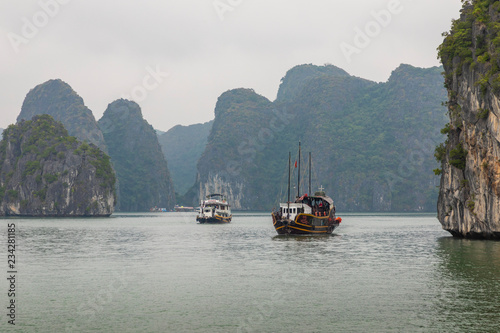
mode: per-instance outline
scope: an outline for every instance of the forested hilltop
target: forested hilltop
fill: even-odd
[[[27,121],[22,120],[15,125],[11,125],[3,132],[3,138],[0,142],[0,216],[109,216],[114,210],[115,198],[115,175],[108,156],[95,145],[79,141],[74,136],[69,136],[67,131],[61,123],[56,121],[49,115],[38,115]]]
[[[465,237],[500,238],[500,11],[500,1],[483,0],[479,1],[463,1],[463,7],[460,18],[454,21],[450,32],[444,34],[445,38],[439,49],[439,56],[445,68],[445,84],[448,90],[448,107],[449,123],[441,130],[447,136],[445,142],[437,147],[435,156],[441,163],[441,168],[435,171],[441,175],[441,180],[438,205],[438,217],[444,229],[456,236]]]
[[[276,101],[272,102],[250,89],[237,89],[226,92],[219,97],[215,110],[215,118],[206,148],[198,163],[198,179],[193,189],[198,195],[193,202],[211,192],[222,192],[227,194],[235,209],[268,210],[282,200],[286,189],[288,151],[293,151],[295,162],[298,142],[302,142],[303,152],[313,152],[313,191],[322,185],[334,199],[339,210],[348,211],[436,211],[438,178],[431,172],[437,165],[433,157],[434,146],[441,140],[439,131],[447,121],[445,117],[446,110],[442,103],[446,98],[446,91],[443,86],[442,67],[425,69],[402,65],[394,71],[386,83],[377,83],[355,77],[334,66],[300,65],[290,70],[282,80]]]
[[[83,141],[94,144],[106,151],[103,135],[99,128],[91,110],[86,107],[82,98],[73,90],[69,84],[59,79],[54,79],[38,85],[29,92],[24,100],[21,111],[17,119],[18,122],[22,120],[31,120],[33,116],[45,114],[51,115],[54,119],[61,122],[68,131],[70,135],[74,136]]]

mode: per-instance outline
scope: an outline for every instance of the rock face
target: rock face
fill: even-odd
[[[113,212],[115,200],[114,191],[115,176],[110,164],[109,157],[94,145],[80,142],[74,137],[70,137],[61,123],[57,122],[49,115],[40,115],[28,121],[22,121],[15,125],[11,125],[4,132],[4,138],[0,143],[0,216],[109,216]]]
[[[169,169],[176,192],[181,195],[185,194],[195,182],[197,173],[196,165],[200,157],[204,150],[207,143],[209,133],[212,127],[213,121],[207,123],[184,126],[179,125],[172,128],[165,133],[158,135],[158,139],[165,157],[168,162]]]
[[[61,122],[68,131],[69,135],[77,137],[79,140],[94,144],[106,152],[106,148],[103,136],[91,111],[85,106],[82,98],[66,83],[59,79],[54,80],[50,80],[33,88],[27,95],[23,103],[22,109],[17,119],[18,122],[22,120],[29,120],[36,115],[47,114],[51,115],[54,119]]]
[[[251,209],[258,204],[260,187],[262,183],[259,163],[254,159],[256,152],[264,148],[266,142],[252,142],[257,136],[262,124],[268,124],[273,118],[273,104],[264,97],[257,94],[251,89],[235,89],[224,93],[218,99],[215,110],[215,118],[205,150],[198,162],[198,173],[196,185],[198,192],[198,200],[211,193],[221,193],[226,195],[233,209],[241,209],[246,210]],[[199,204],[195,198],[194,204]]]
[[[301,193],[307,193],[307,153],[312,152],[313,159],[312,186],[311,191],[316,191],[321,185],[335,201],[338,211],[436,211],[438,178],[431,171],[438,166],[433,157],[434,146],[442,139],[438,131],[446,124],[445,109],[441,104],[446,97],[446,91],[443,86],[442,69],[437,67],[425,69],[402,65],[394,71],[386,83],[378,83],[351,76],[344,71],[331,65],[325,66],[302,65],[290,70],[282,81],[277,101],[272,102],[250,89],[237,89],[226,92],[219,97],[215,110],[215,118],[205,151],[199,161],[196,188],[198,199],[211,192],[224,192],[235,209],[256,210],[270,210],[280,201],[286,199],[288,151],[292,152],[293,163],[297,158],[298,142],[302,143]],[[292,200],[297,194],[297,169],[293,168],[292,183]]]
[[[439,50],[445,70],[449,99],[448,103],[450,122],[442,131],[448,135],[446,142],[436,148],[436,158],[442,162],[441,179],[438,204],[438,218],[445,230],[458,237],[482,238],[500,238],[500,68],[500,54],[498,38],[500,17],[500,2],[475,1],[473,5],[465,4],[460,19],[454,22],[451,31],[446,37]]]
[[[134,102],[121,99],[110,104],[98,123],[104,135],[105,140],[118,180],[118,201],[116,209],[121,211],[132,212],[148,211],[153,207],[172,209],[175,204],[175,195],[167,164],[161,149],[155,130],[143,118],[140,107]]]

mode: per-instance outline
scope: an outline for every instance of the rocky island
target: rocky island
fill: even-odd
[[[445,34],[445,39],[438,52],[445,70],[445,85],[448,90],[448,111],[450,122],[440,131],[448,136],[446,141],[437,147],[435,156],[442,164],[441,168],[434,171],[441,176],[438,204],[438,218],[445,230],[458,237],[500,239],[500,56],[500,2],[483,0],[464,3],[460,18],[453,22],[451,31]]]
[[[113,213],[115,202],[115,175],[108,156],[95,145],[79,141],[75,137],[69,136],[62,123],[56,121],[49,115],[38,115],[29,120],[23,120],[14,125],[10,125],[3,133],[3,139],[0,143],[0,216],[31,216],[35,217],[54,216],[68,217],[87,216],[108,216]]]
[[[168,166],[160,146],[155,130],[143,117],[141,107],[136,103],[122,98],[109,104],[98,124],[103,133],[106,145],[118,178],[117,191],[118,204],[116,210],[133,212],[146,211],[155,206],[170,210],[174,208],[175,202],[175,193]]]

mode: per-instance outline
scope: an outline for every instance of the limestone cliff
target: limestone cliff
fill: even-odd
[[[171,209],[175,206],[175,198],[174,189],[166,161],[161,149],[155,130],[143,117],[139,105],[127,100],[121,99],[109,104],[98,124],[102,130],[109,153],[118,178],[118,199],[117,210],[130,212],[147,211],[154,206]]]
[[[82,98],[66,83],[59,79],[54,80],[50,80],[33,88],[27,95],[23,103],[21,112],[16,121],[31,119],[35,115],[47,114],[51,115],[54,119],[61,122],[68,131],[69,135],[77,137],[79,140],[94,144],[104,151],[106,151],[103,135],[91,111],[86,107]]]
[[[500,32],[500,2],[483,0],[465,4],[460,18],[453,22],[452,28],[438,50],[445,69],[445,84],[448,90],[449,99],[448,104],[450,122],[441,132],[448,135],[445,143],[436,148],[436,158],[442,162],[441,176],[438,204],[438,217],[444,229],[455,236],[477,238],[500,238],[500,41],[498,37]]]
[[[233,209],[258,209],[263,205],[260,201],[264,196],[268,196],[270,192],[262,187],[262,179],[271,175],[272,170],[263,173],[261,163],[255,159],[257,153],[265,149],[267,144],[271,144],[271,138],[262,134],[259,141],[255,141],[263,125],[268,124],[275,118],[271,102],[264,97],[257,94],[251,89],[240,88],[228,91],[222,94],[218,99],[215,110],[215,118],[206,147],[198,163],[198,173],[195,188],[198,192],[192,204],[199,204],[198,200],[211,193],[222,193],[226,195]]]
[[[110,164],[109,157],[94,145],[80,142],[74,137],[69,136],[66,130],[61,123],[57,122],[49,115],[41,115],[27,121],[21,121],[15,125],[10,125],[3,133],[3,139],[0,143],[0,216],[108,216],[113,213],[115,200],[114,191],[115,176]]]

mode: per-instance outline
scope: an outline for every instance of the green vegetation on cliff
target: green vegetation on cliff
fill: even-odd
[[[134,102],[121,99],[110,104],[99,121],[112,162],[118,178],[118,197],[117,210],[130,212],[139,211],[147,211],[152,207],[158,207],[172,209],[175,204],[174,190],[165,158],[161,150],[155,130],[143,119],[140,107]]]
[[[449,99],[447,103],[450,121],[442,131],[447,137],[445,143],[436,147],[435,156],[439,162],[445,161],[446,149],[447,145],[451,165],[463,170],[465,167],[464,163],[467,151],[463,149],[463,144],[459,139],[462,129],[464,115],[459,100],[467,97],[458,95],[454,88],[464,72],[475,71],[478,75],[478,79],[474,83],[474,87],[478,87],[483,97],[489,92],[500,95],[500,0],[476,0],[470,1],[462,0],[463,5],[461,18],[453,21],[451,31],[443,33],[444,40],[438,49],[438,57],[444,65],[445,72],[445,85],[449,91]],[[486,119],[490,111],[488,108],[479,108],[475,115],[476,119]],[[450,140],[450,136],[455,139]]]
[[[479,65],[486,70],[477,84],[481,85],[481,90],[484,96],[488,88],[492,88],[495,93],[500,93],[500,23],[498,19],[500,16],[500,2],[497,0],[484,0],[466,1],[462,0],[463,5],[462,14],[460,18],[452,22],[452,27],[450,31],[443,33],[445,39],[438,49],[438,55],[446,69],[454,68],[454,70],[446,70],[445,81],[446,86],[451,88],[451,84],[454,74],[458,76],[462,74],[464,67],[472,66],[474,68]],[[455,61],[457,65],[452,64]]]
[[[94,145],[80,142],[74,137],[68,135],[67,131],[61,123],[55,121],[50,115],[40,115],[26,121],[21,121],[15,125],[10,125],[3,133],[3,139],[0,143],[0,215],[58,216],[99,215],[108,215],[112,213],[115,199],[114,194],[115,176],[108,156]]]

